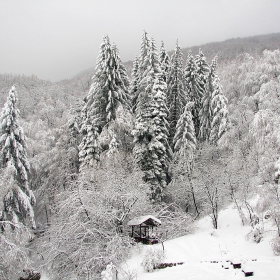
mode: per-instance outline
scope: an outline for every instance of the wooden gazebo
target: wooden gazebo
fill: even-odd
[[[144,216],[136,217],[128,222],[128,225],[132,227],[131,233],[131,237],[133,237],[134,238],[136,242],[141,242],[144,244],[153,244],[158,243],[158,238],[157,238],[155,233],[154,232],[154,227],[161,225],[161,221],[155,217],[151,215],[148,215]]]

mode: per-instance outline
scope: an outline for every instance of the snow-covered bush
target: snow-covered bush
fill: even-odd
[[[280,256],[280,237],[277,235],[275,235],[273,239],[272,239],[270,243],[274,254],[278,256],[279,254]]]
[[[101,272],[105,269],[107,264],[113,263],[117,266],[130,256],[132,244],[130,237],[117,232],[118,225],[117,212],[113,204],[110,208],[106,202],[106,193],[102,193],[101,190],[94,190],[94,187],[90,185],[89,179],[81,176],[80,181],[73,185],[73,190],[65,191],[58,196],[59,201],[57,204],[58,213],[52,220],[52,224],[46,231],[40,242],[39,252],[44,255],[44,260],[47,265],[46,269],[48,273],[54,279],[70,279],[73,275],[81,280],[86,279],[99,279]],[[65,254],[60,254],[62,249]]]
[[[258,243],[262,241],[264,233],[263,230],[264,229],[258,226],[256,226],[248,233],[247,238],[248,240],[252,240],[254,242]]]
[[[141,264],[147,272],[151,272],[164,260],[165,256],[163,250],[159,248],[148,248],[145,253]]]
[[[123,266],[118,268],[118,271],[121,276],[120,278],[124,280],[132,280],[137,279],[137,270],[134,268],[129,268],[129,266],[125,267],[124,268]]]
[[[174,203],[169,204],[164,204],[158,205],[155,209],[156,216],[161,220],[162,224],[161,226],[157,228],[156,233],[157,237],[158,237],[160,242],[182,236],[186,235],[193,231],[194,225],[193,221],[191,216],[185,213],[179,206]]]
[[[257,227],[255,227],[253,231],[253,240],[257,243],[259,243],[263,238],[263,230],[261,228]]]
[[[102,271],[101,274],[101,279],[104,280],[115,280],[117,277],[117,271],[115,266],[111,263],[106,266],[106,270]]]

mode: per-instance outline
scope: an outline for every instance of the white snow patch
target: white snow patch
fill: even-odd
[[[229,270],[222,267],[223,263],[229,260],[240,260],[243,268],[248,267],[254,271],[253,280],[260,280],[268,279],[273,280],[278,280],[280,273],[280,257],[274,256],[269,243],[272,238],[271,228],[269,222],[265,226],[266,234],[263,241],[257,244],[247,239],[247,235],[252,229],[248,226],[242,226],[237,210],[230,206],[229,208],[220,212],[219,217],[218,229],[214,230],[209,217],[204,218],[197,222],[197,232],[189,235],[164,242],[166,258],[165,262],[184,262],[184,264],[157,270],[151,273],[145,272],[141,265],[143,254],[151,245],[143,245],[141,251],[133,255],[123,266],[124,269],[137,273],[136,280],[178,280],[182,279],[195,280],[208,279],[206,280],[243,279],[244,275],[242,269],[234,269],[232,265],[229,265]],[[161,243],[153,246],[161,247]],[[127,279],[124,276],[121,280]]]

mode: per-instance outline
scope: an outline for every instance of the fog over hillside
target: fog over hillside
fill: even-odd
[[[270,50],[280,49],[280,33],[272,33],[274,34],[269,34],[253,36],[241,38],[234,38],[219,42],[213,42],[197,46],[194,46],[186,48],[182,47],[182,51],[185,59],[191,50],[194,54],[197,54],[200,48],[201,48],[207,58],[210,60],[217,54],[219,58],[219,63],[224,63],[234,59],[239,55],[243,53],[248,53],[254,55],[261,55],[265,49]],[[77,78],[89,73],[94,73],[95,66],[84,70],[77,74],[72,78]],[[132,68],[133,61],[127,61],[123,63],[127,69],[129,75]],[[168,50],[169,55],[172,55],[173,50]],[[158,48],[161,46],[157,46]],[[180,39],[179,42],[180,45]],[[174,44],[175,47],[175,41]]]
[[[0,58],[0,73],[10,73],[28,75],[35,75],[42,79],[54,81],[71,78],[77,73],[94,66],[102,38],[107,35],[116,43],[123,61],[133,60],[138,51],[141,34],[145,30],[154,37],[157,47],[163,39],[166,49],[170,51],[174,49],[177,39],[182,47],[187,47],[226,40],[231,38],[242,37],[279,32],[280,21],[279,16],[280,4],[279,0],[200,0],[196,1],[176,0],[176,4],[169,0],[119,0],[115,1],[109,0],[58,0],[54,1],[44,0],[37,1],[31,0],[18,0],[8,1],[2,0],[0,4],[0,43],[1,47]]]

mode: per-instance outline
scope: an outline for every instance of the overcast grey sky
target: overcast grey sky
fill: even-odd
[[[154,35],[158,48],[162,39],[168,51],[174,49],[177,38],[182,48],[232,38],[280,32],[280,0],[274,0],[0,0],[0,73],[12,73],[29,75],[34,74],[40,78],[56,81],[66,78],[70,78],[78,73],[95,65],[103,35],[108,35],[117,45],[123,62],[134,59],[135,55],[139,53],[141,38],[144,28],[150,36]]]

